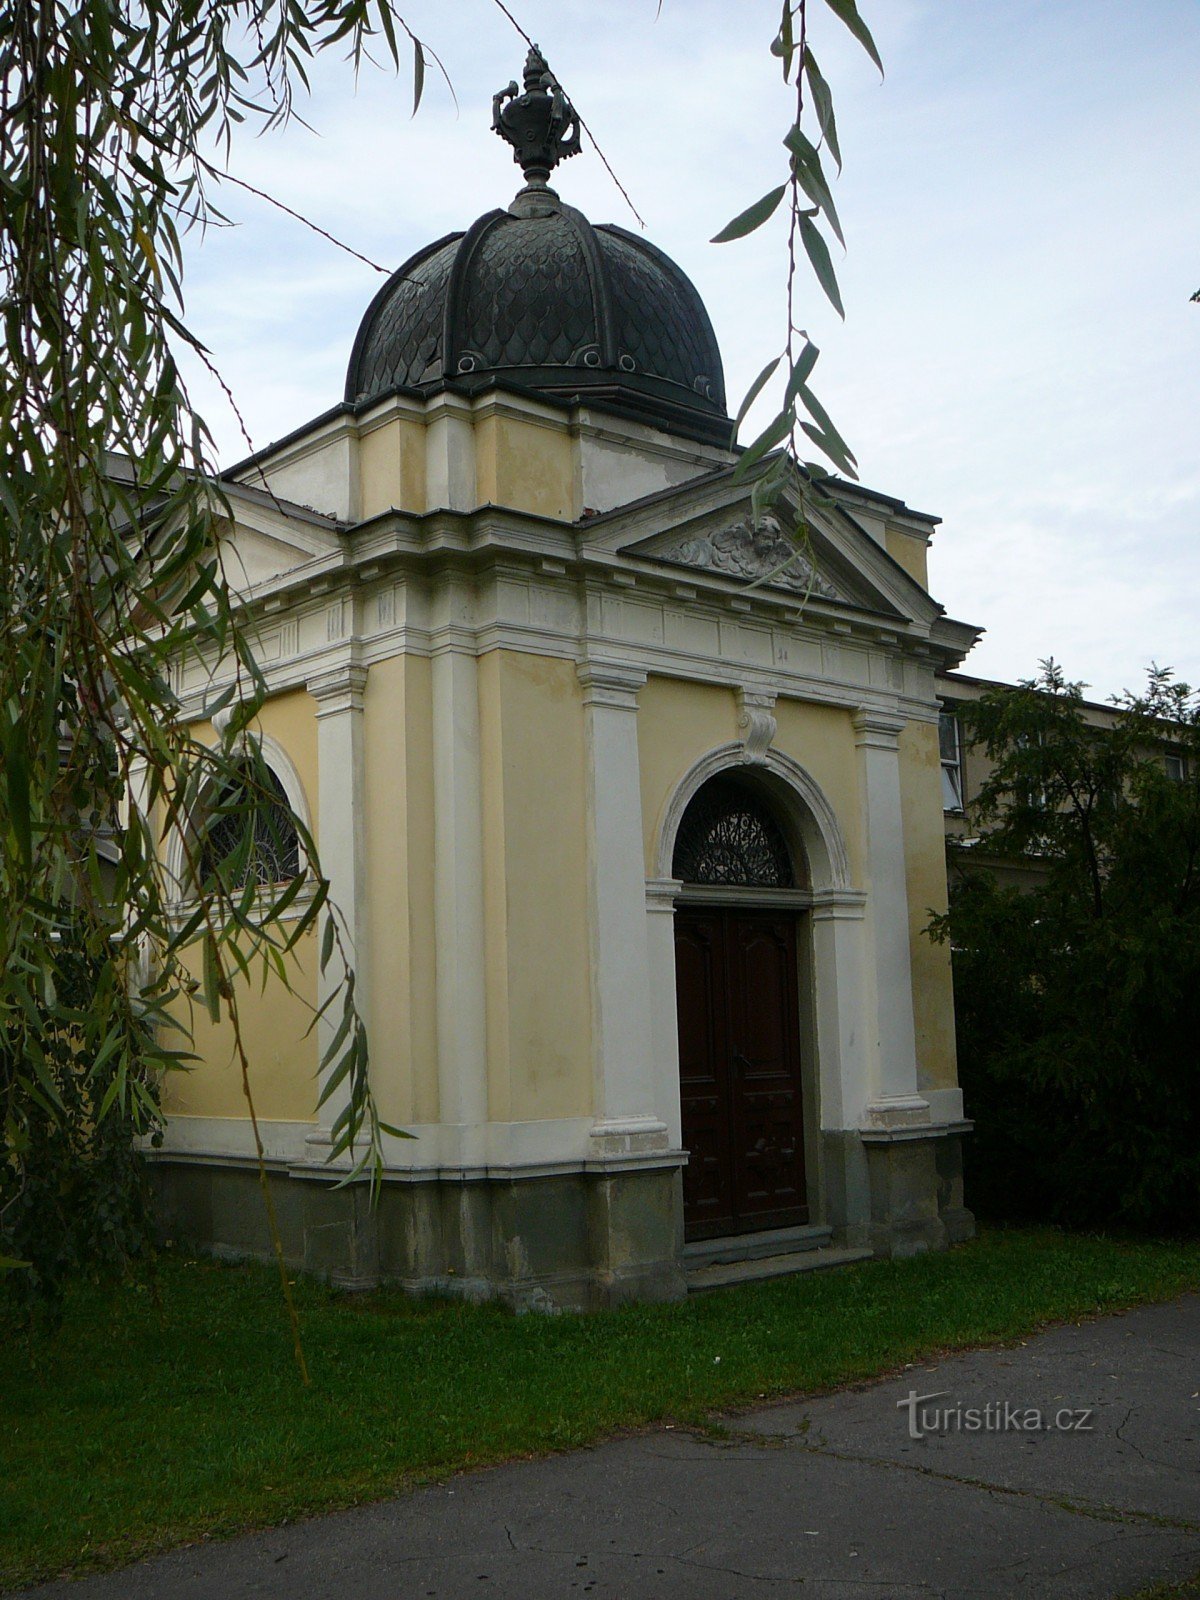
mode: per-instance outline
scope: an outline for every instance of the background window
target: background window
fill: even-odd
[[[1187,763],[1184,755],[1177,753],[1167,753],[1165,757],[1166,776],[1171,780],[1181,782],[1187,778]]]
[[[958,719],[954,712],[943,709],[939,716],[939,741],[942,776],[943,810],[947,812],[961,812],[964,808],[964,800],[960,730]]]

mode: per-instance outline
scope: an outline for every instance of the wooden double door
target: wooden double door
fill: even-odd
[[[796,915],[740,908],[680,906],[674,915],[683,1144],[690,1157],[684,1172],[685,1234],[693,1240],[796,1224],[808,1221],[804,1165],[803,1109]]]

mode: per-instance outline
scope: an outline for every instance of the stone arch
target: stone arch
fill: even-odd
[[[291,810],[306,831],[311,832],[311,820],[304,786],[297,769],[284,747],[269,734],[255,732],[251,736],[261,751],[265,763],[281,784]]]
[[[653,860],[658,880],[650,885],[648,902],[658,934],[663,1034],[676,1033],[668,1127],[690,1153],[682,1190],[685,1237],[739,1236],[774,1227],[824,1225],[827,1209],[821,1131],[840,1111],[837,1077],[844,991],[838,980],[838,953],[828,934],[830,908],[857,915],[862,897],[851,887],[845,839],[830,801],[812,775],[795,760],[771,748],[748,759],[744,742],[711,749],[684,773],[662,813]],[[698,865],[705,851],[710,818],[720,819],[722,800],[714,796],[693,839],[685,819],[708,785],[724,777],[757,795],[761,834],[744,826],[728,834],[712,860],[715,876],[684,877],[684,863],[676,852],[682,833]],[[792,872],[783,874],[782,845],[790,851]],[[732,816],[742,810],[735,795]]]
[[[832,806],[816,781],[796,760],[770,748],[756,762],[746,762],[744,744],[735,742],[711,750],[687,771],[676,787],[663,813],[654,852],[655,878],[670,881],[677,835],[687,807],[705,783],[719,774],[728,773],[747,778],[772,799],[792,845],[806,864],[810,887],[815,894],[850,889],[849,863],[844,837]]]

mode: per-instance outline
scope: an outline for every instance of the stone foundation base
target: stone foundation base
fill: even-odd
[[[290,1266],[346,1287],[367,1288],[390,1282],[415,1292],[445,1294],[479,1301],[498,1298],[518,1310],[599,1309],[634,1300],[674,1300],[687,1293],[681,1265],[681,1192],[677,1161],[611,1172],[576,1171],[526,1177],[387,1177],[373,1208],[365,1183],[338,1188],[328,1178],[284,1168],[269,1172],[269,1181],[286,1258]],[[272,1251],[258,1175],[253,1165],[162,1158],[152,1163],[163,1237],[232,1258],[266,1258]]]
[[[956,1244],[974,1237],[976,1231],[974,1214],[964,1205],[963,1186],[963,1145],[961,1137],[950,1136],[938,1142],[936,1150],[939,1213],[946,1230],[948,1244]]]
[[[346,1287],[367,1288],[386,1283],[478,1301],[498,1299],[519,1310],[598,1309],[633,1301],[679,1300],[687,1293],[683,1264],[682,1155],[677,1152],[656,1157],[587,1163],[568,1170],[514,1174],[388,1174],[373,1208],[366,1183],[340,1188],[317,1169],[276,1166],[268,1175],[287,1262],[292,1267]],[[961,1137],[956,1133],[926,1130],[825,1132],[820,1141],[820,1198],[814,1219],[831,1227],[835,1246],[870,1247],[877,1256],[906,1256],[972,1238],[975,1221],[963,1203]],[[247,1162],[162,1155],[152,1161],[163,1236],[231,1258],[270,1256],[270,1242],[257,1171]]]
[[[828,1132],[823,1136],[822,1154],[826,1199],[826,1219],[833,1228],[836,1243],[870,1247],[878,1257],[900,1257],[942,1248],[975,1237],[974,1215],[963,1205],[961,1133],[927,1128],[890,1132]]]

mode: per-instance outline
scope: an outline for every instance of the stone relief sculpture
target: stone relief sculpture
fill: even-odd
[[[778,520],[768,515],[756,526],[749,518],[707,536],[681,540],[655,553],[660,559],[757,581],[826,599],[839,599],[837,589],[814,570],[812,563],[784,533]]]

